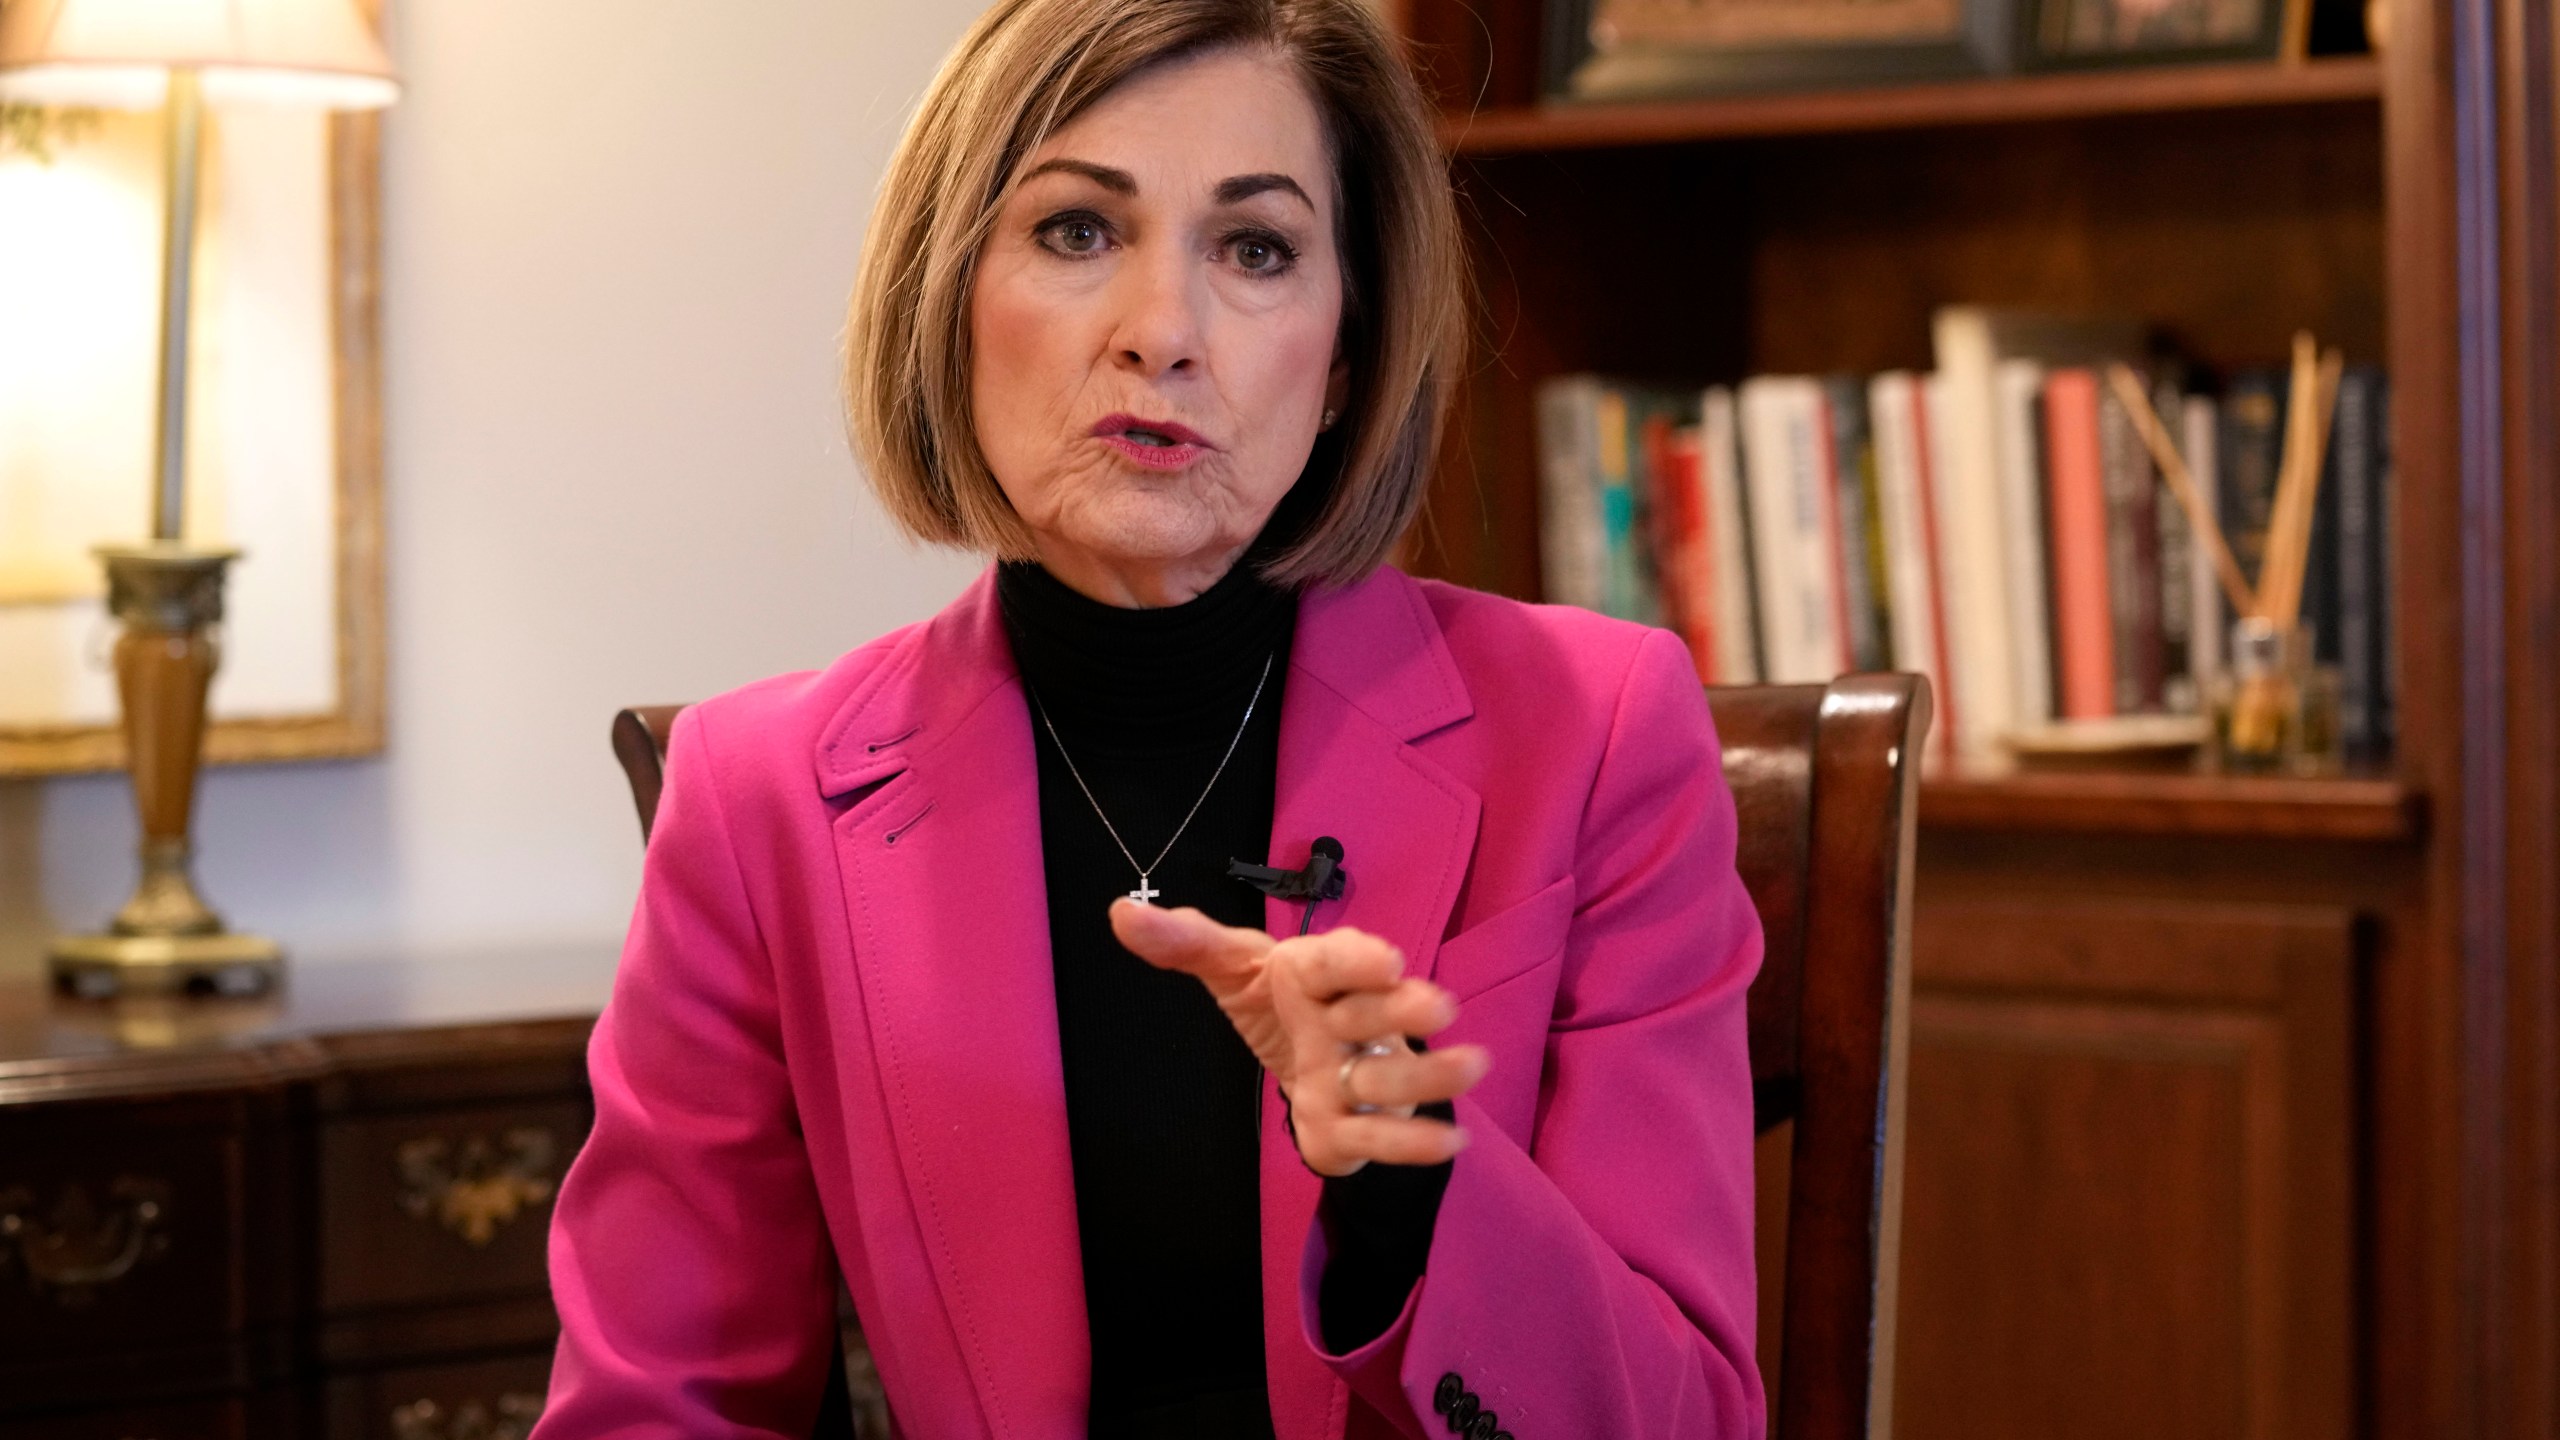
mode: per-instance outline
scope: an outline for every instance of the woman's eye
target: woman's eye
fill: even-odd
[[[1275,237],[1247,234],[1232,238],[1227,246],[1230,257],[1239,268],[1250,274],[1271,275],[1285,272],[1295,260],[1295,253]]]
[[[1065,255],[1089,255],[1101,251],[1107,245],[1107,236],[1102,226],[1094,219],[1087,217],[1064,217],[1047,222],[1039,235],[1045,247]]]

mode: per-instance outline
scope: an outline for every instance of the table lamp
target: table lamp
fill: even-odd
[[[140,883],[104,933],[60,938],[50,955],[57,983],[82,995],[208,989],[226,995],[269,990],[281,974],[281,951],[271,940],[229,931],[197,892],[192,877],[191,812],[206,723],[206,697],[219,657],[211,628],[221,619],[223,577],[237,550],[188,544],[183,537],[185,424],[191,268],[196,228],[201,124],[206,103],[244,102],[361,110],[389,105],[399,90],[387,53],[356,0],[0,0],[0,98],[34,104],[166,109],[165,209],[152,533],[148,543],[97,547],[109,581],[108,609],[122,625],[114,655],[129,769],[141,826]]]

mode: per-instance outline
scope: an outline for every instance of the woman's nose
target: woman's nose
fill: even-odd
[[[1149,379],[1199,367],[1204,330],[1200,309],[1207,296],[1198,267],[1176,250],[1137,255],[1114,276],[1115,329],[1111,341],[1115,362]]]

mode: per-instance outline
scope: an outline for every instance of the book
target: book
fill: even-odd
[[[1849,670],[1880,671],[1892,668],[1888,583],[1885,576],[1884,545],[1876,493],[1875,456],[1865,384],[1855,375],[1833,375],[1822,380],[1823,405],[1829,426],[1831,468],[1838,491],[1836,515],[1839,573],[1839,605],[1844,618]]]
[[[2379,658],[2375,670],[2375,760],[2387,758],[2396,747],[2398,670],[2392,659],[2396,642],[2396,614],[2393,598],[2398,592],[2397,577],[2398,486],[2393,438],[2391,385],[2387,374],[2377,374],[2372,412],[2373,445],[2380,502],[2376,509],[2375,552],[2379,555],[2372,643]]]
[[[1960,588],[1949,568],[1948,536],[1954,524],[1947,478],[1952,461],[1948,420],[1948,392],[1942,376],[1932,373],[1921,382],[1923,478],[1927,497],[1928,548],[1935,581],[1935,638],[1944,681],[1937,696],[1937,712],[1942,718],[1936,743],[1941,760],[1956,761],[1965,753],[1965,739],[1976,733],[1973,717],[1963,709],[1963,681],[1958,677],[1959,657],[1956,638],[1964,623],[1958,608]]]
[[[2224,666],[2228,630],[2225,602],[2208,536],[2189,526],[2193,552],[2190,564],[2190,662],[2195,685],[2201,690]],[[2208,513],[2219,517],[2218,405],[2209,395],[2186,395],[2179,409],[2181,453]]]
[[[2381,637],[2386,560],[2382,547],[2383,465],[2381,457],[2383,386],[2377,370],[2358,365],[2341,374],[2334,415],[2328,479],[2336,488],[2336,594],[2341,739],[2349,761],[2372,764],[2385,753],[2381,677],[2389,662]]]
[[[2110,571],[2109,512],[2099,438],[2099,380],[2094,371],[2071,366],[2047,375],[2043,399],[2047,445],[2050,528],[2049,561],[2054,593],[2052,620],[2056,639],[2058,719],[2100,719],[2117,713],[2114,601]]]
[[[2106,512],[2108,599],[2114,673],[2113,713],[2126,716],[2160,710],[2165,670],[2161,601],[2163,578],[2159,553],[2160,539],[2152,461],[2123,402],[2112,385],[2097,382],[2097,445]]]
[[[1938,694],[1948,691],[1944,612],[1940,600],[1926,384],[1910,372],[1887,372],[1869,381],[1868,408],[1875,460],[1874,479],[1884,547],[1893,661],[1899,668],[1924,674]],[[1932,750],[1951,754],[1952,722],[1939,724]]]
[[[2001,559],[2008,568],[2005,619],[2014,686],[2011,717],[2013,728],[2048,723],[2056,714],[2050,579],[2046,563],[2048,521],[2041,405],[2046,366],[2035,360],[2009,359],[1998,364],[1993,379],[1997,410],[1995,440],[2004,544]]]
[[[1836,587],[1836,484],[1830,483],[1829,444],[1820,383],[1807,377],[1761,376],[1745,381],[1738,393],[1744,481],[1750,509],[1752,550],[1765,662],[1764,677],[1769,683],[1827,682],[1846,668]]]
[[[1651,487],[1648,514],[1664,621],[1687,645],[1700,678],[1711,683],[1720,668],[1706,570],[1707,537],[1699,434],[1694,427],[1674,427],[1668,414],[1648,415],[1643,426],[1645,469]]]
[[[1756,587],[1753,579],[1749,513],[1741,472],[1739,419],[1733,390],[1717,386],[1701,396],[1699,444],[1709,555],[1707,576],[1718,665],[1710,683],[1756,684],[1766,672],[1758,621]]]
[[[2157,593],[2161,666],[2158,707],[2170,714],[2195,714],[2201,710],[2201,678],[2193,666],[2193,637],[2197,612],[2195,586],[2198,543],[2187,512],[2159,476],[2145,449],[2145,471],[2156,521]],[[2164,372],[2153,384],[2152,411],[2175,440],[2182,402],[2181,387],[2174,377]]]
[[[1607,542],[1595,462],[1599,380],[1589,375],[1572,375],[1554,378],[1540,385],[1536,398],[1541,469],[1540,530],[1543,597],[1550,602],[1601,610],[1607,600]]]

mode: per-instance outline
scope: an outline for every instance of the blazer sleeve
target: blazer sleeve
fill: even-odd
[[[700,708],[681,715],[671,741],[666,783],[616,981],[588,1048],[596,1119],[560,1190],[548,1242],[552,1290],[562,1324],[547,1403],[531,1440],[589,1437],[806,1437],[812,1432],[834,1339],[833,1264],[782,1053],[775,980],[739,870],[721,799],[721,775]]]
[[[1762,950],[1758,918],[1736,870],[1736,816],[1704,696],[1685,651],[1664,631],[1641,643],[1623,687],[1576,840],[1576,909],[1565,946],[1532,1134],[1512,1135],[1463,1097],[1457,1111],[1473,1142],[1453,1165],[1422,1279],[1384,1335],[1350,1353],[1328,1352],[1314,1317],[1326,1258],[1322,1230],[1310,1234],[1300,1268],[1300,1308],[1308,1343],[1366,1400],[1405,1433],[1548,1440],[1581,1435],[1742,1439],[1763,1434],[1764,1398],[1755,1359],[1754,1189],[1746,994]]]

